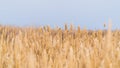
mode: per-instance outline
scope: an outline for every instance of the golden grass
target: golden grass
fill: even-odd
[[[95,31],[81,30],[79,26],[76,30],[71,24],[70,29],[65,24],[65,29],[57,28],[52,29],[48,26],[36,28],[30,27],[26,28],[22,28],[9,26],[0,26],[0,68],[120,68],[120,31],[118,30],[111,31],[109,27],[108,31],[100,30]]]

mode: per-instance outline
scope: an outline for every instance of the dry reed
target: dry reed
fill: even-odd
[[[79,29],[81,28],[79,27],[76,29],[73,28],[73,25],[70,26],[70,30],[67,25],[65,25],[65,29],[57,28],[52,29],[48,26],[36,28],[31,27],[25,28],[21,28],[9,26],[0,26],[0,68],[120,68],[120,32],[119,30],[111,31],[109,28],[108,31],[101,30],[95,31],[89,31],[85,29],[83,30]]]

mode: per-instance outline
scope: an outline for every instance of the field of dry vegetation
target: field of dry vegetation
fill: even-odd
[[[66,24],[64,29],[59,28],[55,28],[53,29],[48,26],[42,27],[36,27],[38,28],[32,27],[28,27],[24,28],[22,27],[4,26],[0,26],[0,68],[120,68],[120,31],[118,30],[111,31],[110,29],[106,30],[97,30],[91,31],[93,30],[80,29],[80,27],[77,27],[76,29],[71,25],[69,29],[67,25]]]

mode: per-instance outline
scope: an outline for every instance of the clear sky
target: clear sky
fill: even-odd
[[[0,24],[10,25],[25,26],[33,25],[36,26],[50,25],[52,27],[56,26],[56,25],[61,27],[66,23],[70,24],[71,23],[76,26],[80,25],[81,28],[86,27],[89,29],[103,29],[103,23],[107,23],[110,18],[112,20],[113,28],[120,28],[120,0],[0,0]]]

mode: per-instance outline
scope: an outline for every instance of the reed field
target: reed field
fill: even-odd
[[[120,31],[118,30],[111,30],[111,27],[110,27],[106,30],[93,30],[81,29],[79,26],[75,28],[75,27],[71,25],[68,29],[68,27],[66,24],[64,28],[55,27],[57,28],[50,28],[49,26],[39,27],[25,27],[5,26],[0,25],[0,68],[120,68]]]

